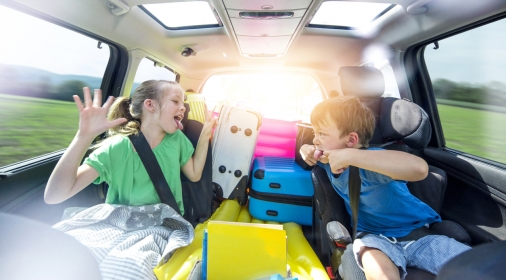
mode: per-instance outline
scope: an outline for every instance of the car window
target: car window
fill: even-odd
[[[311,111],[316,104],[322,101],[322,92],[316,80],[310,75],[298,73],[272,73],[264,72],[262,73],[248,73],[220,74],[210,77],[205,84],[202,91],[207,103],[208,108],[212,108],[219,107],[226,104],[252,108],[260,112],[266,118],[291,121],[300,120],[308,122]]]
[[[143,58],[140,63],[135,74],[134,83],[132,87],[131,95],[139,85],[143,82],[147,80],[163,80],[176,81],[176,74],[167,68],[155,65],[155,62],[147,58]]]
[[[503,34],[506,29],[506,19],[497,21],[445,39],[438,42],[439,48],[429,44],[425,49],[424,57],[432,83],[447,147],[495,161],[506,163],[506,154],[505,150],[506,136],[506,38]]]
[[[0,48],[0,167],[65,148],[69,145],[78,128],[78,111],[71,96],[76,94],[82,96],[82,87],[100,88],[103,75],[109,59],[109,46],[101,43],[100,49],[96,40],[56,25],[0,5],[0,35],[2,39]]]

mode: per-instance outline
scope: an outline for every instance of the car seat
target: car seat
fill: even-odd
[[[343,94],[357,96],[375,113],[376,125],[373,137],[370,142],[371,146],[383,146],[387,148],[399,149],[408,152],[425,148],[430,140],[431,128],[426,112],[419,106],[407,100],[390,97],[381,97],[385,87],[382,74],[378,69],[370,67],[342,67],[339,72]],[[312,171],[312,179],[315,190],[314,201],[313,229],[315,250],[325,266],[331,265],[333,272],[337,271],[340,255],[327,236],[326,226],[329,221],[338,221],[351,233],[351,219],[345,207],[344,201],[334,190],[323,167],[315,166]],[[411,193],[430,206],[439,214],[441,210],[446,187],[447,177],[443,170],[433,166],[429,166],[429,174],[424,180],[416,182],[408,182],[408,188]],[[431,228],[432,233],[446,235],[464,243],[471,243],[471,238],[461,226],[453,222],[445,220],[441,223],[436,223]],[[435,276],[427,272],[412,268],[408,268],[408,279],[433,279]],[[356,270],[357,279],[366,279],[359,267],[354,262]],[[342,258],[354,256],[345,254]]]
[[[214,193],[212,179],[212,153],[211,144],[209,143],[206,160],[201,178],[198,182],[191,182],[181,171],[181,178],[184,209],[185,209],[184,218],[194,226],[205,221],[212,215]],[[188,118],[188,115],[191,109],[189,103],[184,103],[186,109],[182,120],[183,128],[183,132],[191,142],[195,149],[203,127],[203,125],[200,121]],[[207,112],[198,113],[203,115]],[[204,107],[198,107],[202,109],[205,111]]]

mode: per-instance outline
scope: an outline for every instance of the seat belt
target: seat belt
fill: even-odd
[[[140,132],[136,135],[130,135],[129,138],[136,150],[151,180],[162,203],[164,203],[168,205],[181,215],[181,212],[176,201],[172,192],[164,176],[160,166],[151,148],[144,135]]]
[[[349,165],[349,192],[350,206],[352,214],[352,240],[355,240],[357,231],[358,218],[359,202],[361,186],[361,180],[358,167]]]

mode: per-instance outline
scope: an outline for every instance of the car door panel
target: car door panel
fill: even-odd
[[[92,184],[71,198],[59,204],[49,205],[44,202],[44,191],[49,177],[56,164],[58,157],[50,161],[19,172],[14,173],[0,180],[0,211],[14,214],[37,220],[51,225],[59,222],[66,207],[89,207],[104,202],[104,197],[101,185],[96,185]]]
[[[465,228],[473,239],[473,243],[478,243],[502,240],[506,240],[506,183],[506,171],[493,165],[453,152],[448,149],[428,148],[424,150],[424,156],[428,163],[444,169],[447,173],[448,179],[448,183],[443,206],[442,213],[443,218],[457,222]]]

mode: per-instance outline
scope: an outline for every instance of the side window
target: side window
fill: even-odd
[[[0,34],[2,41],[0,48],[0,167],[62,149],[67,148],[77,130],[79,115],[71,95],[82,95],[82,87],[100,88],[103,75],[109,59],[109,46],[102,44],[101,49],[97,48],[97,41],[83,35],[53,24],[0,5],[0,17],[5,24],[0,24]]]
[[[504,152],[506,140],[506,42],[503,35],[506,28],[506,18],[439,41],[439,48],[435,49],[430,45],[426,47],[424,56],[436,99],[447,147],[495,161],[506,163],[506,153]]]
[[[161,67],[156,65],[155,62],[147,58],[143,58],[138,67],[135,75],[134,82],[132,89],[130,94],[132,94],[139,85],[143,82],[147,80],[163,80],[176,81],[176,74],[166,67]]]

